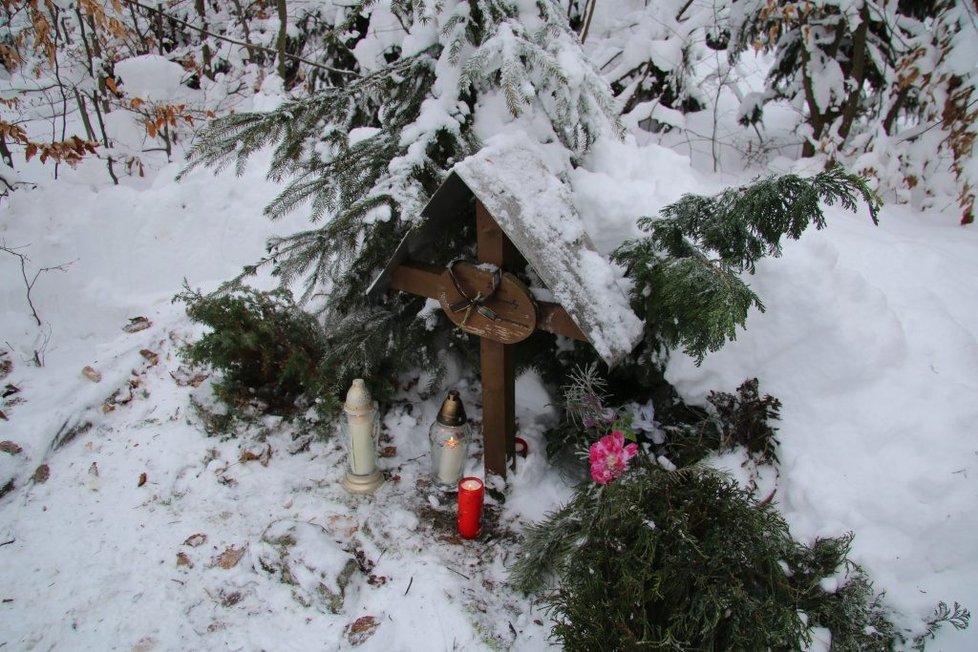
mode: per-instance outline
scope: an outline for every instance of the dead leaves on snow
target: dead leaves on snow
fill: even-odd
[[[102,374],[91,366],[86,366],[81,370],[82,376],[94,383],[99,383],[102,379]]]
[[[207,535],[202,533],[195,533],[186,539],[183,544],[195,548],[200,546],[207,542]]]
[[[106,414],[115,410],[117,406],[123,405],[127,405],[139,396],[146,398],[150,394],[144,389],[140,392],[136,391],[142,387],[143,381],[140,374],[134,371],[126,385],[118,389],[102,403],[102,412]]]
[[[1,442],[0,443],[0,452],[9,453],[7,454],[16,455],[22,453],[22,448],[17,444],[12,441],[6,440]]]
[[[210,375],[209,373],[199,372],[194,373],[186,367],[182,365],[176,370],[169,373],[178,386],[183,387],[189,386],[195,388],[200,386]]]
[[[129,319],[129,323],[121,329],[127,333],[135,333],[147,329],[152,326],[152,322],[144,316],[138,316]]]
[[[245,544],[240,547],[231,544],[211,559],[210,567],[228,570],[232,569],[239,563],[249,547]],[[196,533],[189,536],[182,545],[192,548],[198,548],[206,543],[208,539],[207,535],[203,533]],[[187,551],[178,551],[176,557],[176,567],[194,568],[194,563]]]
[[[228,570],[237,565],[244,555],[247,549],[247,545],[240,548],[231,545],[213,559],[212,565],[223,569]]]
[[[266,444],[261,447],[255,447],[249,448],[242,452],[239,458],[239,462],[244,463],[251,461],[257,461],[261,463],[261,465],[267,467],[272,457],[272,448],[270,444]]]
[[[33,474],[32,479],[35,484],[43,484],[49,479],[50,475],[50,467],[46,464],[40,464],[37,468]]]
[[[380,624],[375,617],[367,615],[359,618],[348,626],[346,637],[349,643],[354,646],[359,645],[365,642],[373,635]]]

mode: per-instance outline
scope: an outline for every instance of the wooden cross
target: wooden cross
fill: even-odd
[[[512,277],[505,276],[497,291],[498,277],[493,280],[493,271],[472,266],[460,269],[454,279],[446,268],[414,261],[406,261],[394,268],[390,278],[390,288],[438,300],[450,318],[463,330],[480,337],[481,378],[483,389],[483,417],[484,465],[486,474],[495,473],[505,478],[508,460],[515,459],[515,376],[512,344],[529,335],[535,328],[583,341],[588,339],[563,307],[556,303],[530,301],[528,291],[521,291]],[[519,265],[520,254],[481,201],[476,201],[477,261],[504,272]],[[472,298],[492,294],[483,305],[488,310],[483,314],[478,312]]]

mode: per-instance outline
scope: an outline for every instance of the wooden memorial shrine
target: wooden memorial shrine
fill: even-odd
[[[514,459],[515,421],[515,377],[512,345],[542,330],[591,343],[609,366],[629,352],[641,337],[642,327],[615,281],[617,274],[608,261],[594,249],[564,184],[535,153],[521,146],[486,149],[458,164],[422,211],[422,221],[401,242],[389,263],[367,292],[373,299],[392,289],[437,300],[448,318],[462,330],[480,338],[485,472],[506,476],[507,461]],[[475,218],[477,261],[455,261],[446,267],[424,262],[426,251],[438,235],[453,227],[454,220]],[[539,300],[512,272],[523,271],[528,265],[551,293],[554,300]]]

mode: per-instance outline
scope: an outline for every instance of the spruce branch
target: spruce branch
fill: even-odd
[[[715,252],[723,262],[739,271],[755,272],[755,262],[766,256],[779,257],[782,250],[781,237],[798,239],[810,224],[821,230],[826,225],[821,203],[828,205],[840,204],[845,208],[855,212],[860,196],[867,205],[874,224],[878,224],[879,200],[860,177],[837,167],[806,179],[793,174],[766,178],[747,186],[729,189],[713,197],[687,195],[662,210],[662,219],[642,218],[638,224],[643,231],[652,233],[652,239],[672,257],[687,257],[690,246]]]
[[[754,274],[757,259],[781,256],[783,237],[798,239],[811,224],[818,230],[826,226],[822,203],[856,211],[859,198],[866,203],[873,223],[878,223],[879,200],[861,178],[837,167],[806,179],[793,174],[763,179],[747,186],[729,189],[713,197],[686,195],[663,209],[660,218],[641,217],[637,225],[650,236],[626,242],[613,253],[613,259],[624,265],[635,282],[632,298],[638,312],[645,315],[647,337],[671,347],[679,346],[700,364],[705,356],[736,337],[736,328],[744,326],[751,307],[764,312],[763,302],[740,277],[743,272]]]

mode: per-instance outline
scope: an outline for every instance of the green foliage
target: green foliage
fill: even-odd
[[[759,462],[773,465],[778,463],[776,449],[779,443],[775,435],[777,429],[771,425],[772,421],[780,420],[781,400],[766,394],[762,398],[758,392],[759,380],[754,378],[745,381],[738,387],[736,395],[723,392],[711,392],[707,400],[714,409],[719,437],[713,449],[720,451],[731,450],[739,445],[744,447],[750,456]],[[712,451],[708,449],[700,452],[700,456]]]
[[[216,395],[231,407],[243,406],[257,400],[270,412],[287,415],[296,410],[302,400],[309,404],[314,402],[326,414],[339,408],[335,392],[335,377],[323,363],[327,347],[321,328],[314,318],[296,307],[289,292],[283,289],[265,293],[245,287],[205,296],[188,288],[174,299],[187,304],[187,312],[192,320],[212,329],[198,341],[187,346],[182,353],[190,363],[208,365],[224,373],[214,387]]]
[[[700,363],[708,351],[714,351],[736,336],[737,327],[743,327],[752,306],[764,312],[764,304],[740,277],[743,272],[753,273],[757,259],[782,254],[782,238],[798,239],[810,224],[820,229],[826,225],[820,202],[830,205],[837,203],[850,210],[855,210],[859,196],[865,201],[875,224],[880,203],[861,178],[836,167],[807,179],[792,175],[764,179],[748,186],[729,189],[713,197],[687,195],[663,209],[661,218],[641,218],[638,226],[650,236],[625,243],[614,252],[613,259],[624,265],[635,282],[632,297],[633,306],[646,323],[646,347],[653,350],[680,346]]]
[[[431,136],[433,140],[412,165],[391,166],[395,159],[406,154],[410,142],[402,133],[416,121],[435,78],[435,60],[428,51],[397,61],[381,71],[361,77],[344,86],[328,88],[311,97],[288,102],[268,113],[233,114],[212,122],[189,153],[190,168],[204,164],[219,170],[233,162],[240,174],[249,158],[264,147],[275,145],[268,178],[289,183],[264,212],[271,218],[278,218],[300,206],[310,205],[312,222],[326,221],[322,226],[270,241],[268,259],[286,286],[298,278],[306,281],[305,299],[324,287],[333,288],[329,296],[343,308],[360,300],[363,280],[387,258],[402,236],[405,228],[390,220],[394,215],[419,213],[425,199],[439,184],[448,158],[474,152],[478,145],[468,131],[448,125]],[[350,144],[349,133],[356,128],[378,128],[374,135]],[[455,117],[462,123],[467,119],[459,113]]]
[[[927,623],[925,632],[915,637],[913,649],[918,650],[925,650],[926,641],[934,639],[938,630],[945,624],[950,624],[957,630],[963,630],[969,626],[971,613],[966,609],[954,601],[953,610],[942,600],[935,609],[933,614]]]
[[[552,462],[579,478],[584,478],[584,467],[581,463],[582,451],[603,436],[615,430],[622,431],[627,439],[644,441],[656,455],[662,455],[681,468],[695,464],[712,453],[730,451],[741,445],[750,457],[760,464],[778,464],[776,429],[771,423],[780,419],[781,401],[767,394],[761,397],[757,378],[745,380],[737,389],[735,394],[714,391],[706,398],[712,409],[700,409],[684,406],[683,410],[674,409],[668,416],[652,412],[652,403],[615,408],[609,406],[608,385],[599,374],[595,365],[573,371],[569,384],[563,388],[563,419],[558,426],[547,433],[547,453]]]
[[[557,587],[543,597],[557,620],[552,634],[569,650],[730,650],[795,649],[810,641],[809,626],[823,626],[832,630],[834,650],[889,650],[899,639],[885,617],[863,573],[846,558],[851,538],[823,539],[808,547],[793,541],[786,524],[770,504],[760,504],[728,478],[708,469],[690,469],[669,473],[637,457],[638,466],[618,480],[600,489],[590,484],[581,487],[568,505],[528,530],[521,557],[511,570],[511,583],[526,593],[542,589],[550,576],[560,578]],[[823,578],[843,576],[840,590],[827,593],[820,584]]]

